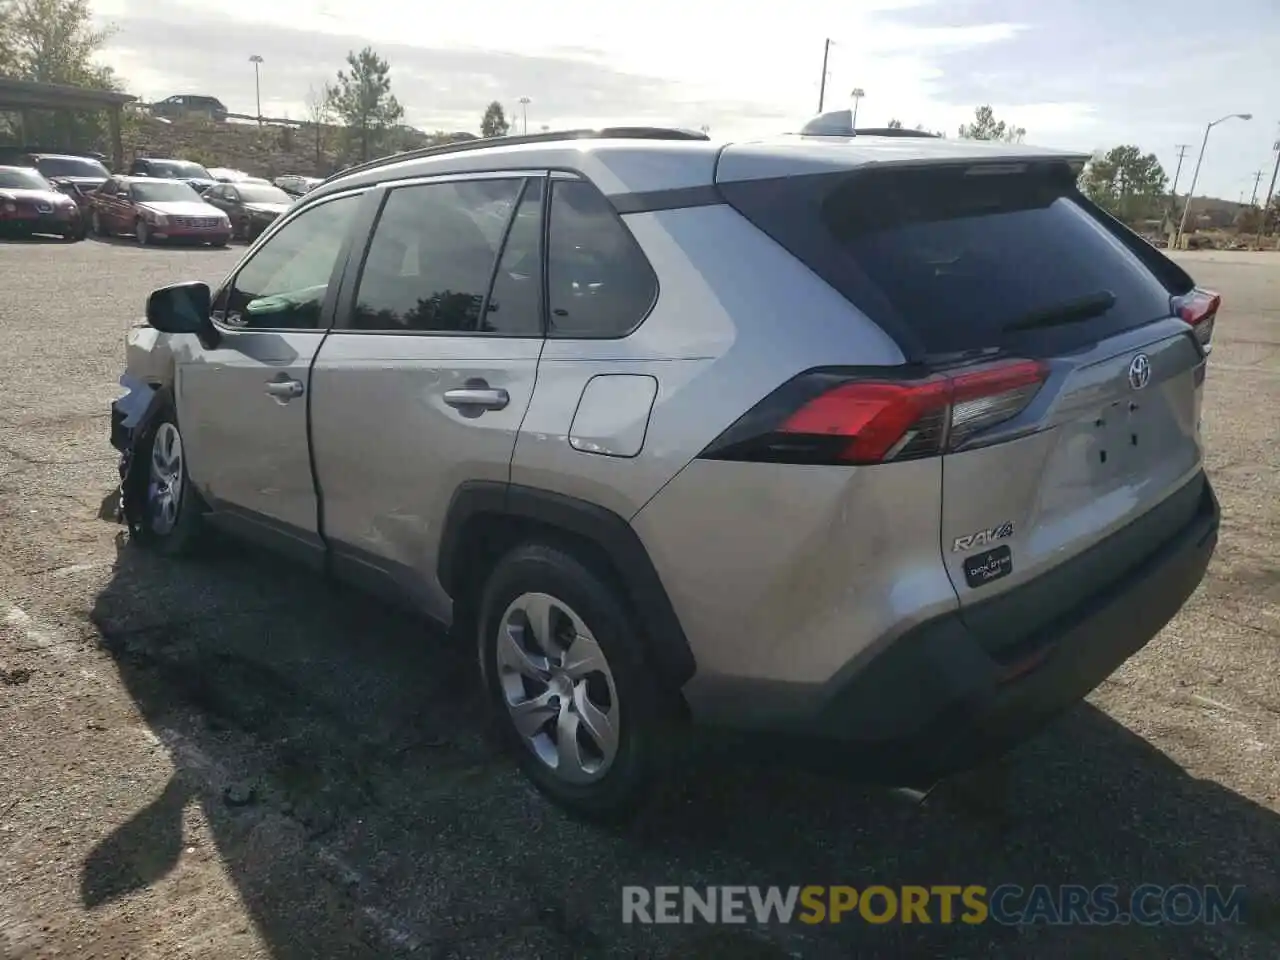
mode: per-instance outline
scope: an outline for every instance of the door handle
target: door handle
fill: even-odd
[[[279,400],[284,401],[302,396],[305,390],[304,386],[299,380],[287,379],[268,381],[265,387],[265,392]]]
[[[463,388],[446,391],[443,396],[445,403],[452,407],[460,409],[473,408],[479,408],[483,410],[500,410],[506,407],[510,400],[508,392],[503,388]]]

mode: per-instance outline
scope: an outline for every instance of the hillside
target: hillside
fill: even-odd
[[[208,167],[227,167],[244,171],[254,176],[273,177],[286,174],[327,176],[353,159],[344,150],[344,131],[339,127],[321,126],[318,145],[316,126],[292,127],[198,120],[176,120],[169,123],[142,115],[126,117],[122,135],[126,167],[136,156],[169,157],[197,161]],[[395,132],[392,150],[402,150],[431,144],[439,139],[470,138],[470,134],[431,135],[405,128]]]

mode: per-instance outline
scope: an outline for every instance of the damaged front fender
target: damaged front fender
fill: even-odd
[[[168,388],[158,388],[127,373],[121,376],[119,382],[128,392],[111,404],[111,443],[121,454],[119,464],[120,485],[117,503],[116,520],[127,525],[131,533],[136,533],[145,516],[149,472],[146,459],[138,455],[143,438],[147,436],[153,419],[168,403]]]

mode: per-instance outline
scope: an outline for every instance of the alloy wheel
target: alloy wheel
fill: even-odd
[[[157,429],[151,451],[148,491],[148,509],[147,514],[152,532],[160,536],[168,535],[176,525],[180,508],[183,483],[183,448],[180,434],[174,423],[162,422]]]

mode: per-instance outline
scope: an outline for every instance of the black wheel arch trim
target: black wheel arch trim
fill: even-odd
[[[456,594],[460,572],[457,561],[464,548],[463,534],[469,522],[481,515],[527,519],[586,540],[603,552],[617,571],[643,625],[654,665],[662,677],[678,690],[695,672],[696,664],[686,636],[659,575],[636,531],[626,520],[606,508],[572,497],[542,489],[493,481],[469,481],[461,484],[452,497],[441,535],[437,569],[440,584],[451,597]]]

